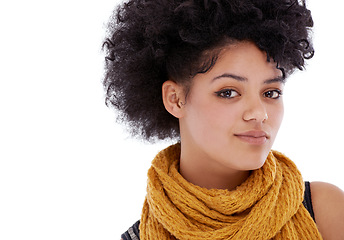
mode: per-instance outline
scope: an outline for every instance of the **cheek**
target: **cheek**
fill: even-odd
[[[241,122],[243,113],[242,112],[242,108],[238,105],[219,104],[218,106],[214,107],[210,110],[211,112],[212,118],[215,118],[214,122],[218,128],[224,129],[231,130],[235,129],[240,122]]]
[[[214,104],[209,100],[201,100],[196,102],[192,102],[188,107],[189,108],[187,113],[188,123],[189,127],[198,135],[203,135],[207,136],[215,134],[220,131],[225,131],[225,128],[230,128],[234,121],[234,115],[233,110],[227,107],[221,106],[221,104]]]
[[[276,132],[278,131],[283,119],[284,113],[284,106],[282,101],[281,103],[277,105],[270,109],[270,113],[268,113],[268,116],[270,120],[272,126]]]
[[[203,135],[209,139],[209,141],[214,141],[214,139],[221,138],[221,136],[228,139],[228,135],[232,133],[239,123],[242,115],[242,109],[240,106],[224,104],[219,103],[215,104],[208,103],[204,102],[198,109],[199,110],[195,116],[195,121],[199,122],[200,125],[197,127],[201,128],[202,135]]]

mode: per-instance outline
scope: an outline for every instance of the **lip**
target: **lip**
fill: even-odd
[[[249,131],[237,134],[233,134],[241,140],[247,143],[254,145],[262,145],[266,143],[268,139],[269,138],[267,133],[263,131],[257,130],[252,130],[254,131]]]

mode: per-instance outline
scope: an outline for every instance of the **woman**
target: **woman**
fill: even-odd
[[[335,186],[322,182],[304,183],[300,173],[292,161],[282,154],[271,149],[283,117],[283,88],[287,78],[296,69],[303,69],[305,59],[311,58],[314,52],[308,30],[313,26],[312,17],[304,2],[281,0],[131,0],[118,8],[109,24],[109,36],[103,45],[107,53],[106,72],[104,83],[107,94],[107,103],[120,111],[120,118],[131,127],[133,134],[151,141],[168,138],[175,139],[178,143],[160,152],[153,161],[148,174],[147,196],[143,207],[141,220],[122,235],[122,239],[323,239],[343,239],[344,235],[340,228],[344,225],[344,193]]]

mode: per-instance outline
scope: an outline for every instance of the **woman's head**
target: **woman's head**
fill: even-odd
[[[277,63],[272,61],[268,62],[266,53],[257,48],[253,42],[243,41],[228,46],[218,54],[218,58],[212,69],[203,74],[196,75],[193,79],[191,87],[186,97],[182,86],[170,80],[163,83],[163,100],[166,108],[174,117],[179,118],[182,148],[182,158],[191,159],[196,159],[197,164],[192,165],[194,169],[203,162],[207,169],[215,169],[217,173],[226,169],[249,170],[260,168],[264,162],[272,146],[280,126],[284,112],[282,95],[285,81],[282,71],[276,68]]]
[[[104,85],[107,92],[107,103],[119,110],[120,119],[127,121],[133,133],[148,140],[171,138],[179,138],[179,123],[178,119],[166,111],[162,101],[162,85],[166,80],[171,80],[183,86],[186,97],[196,76],[203,74],[212,69],[222,49],[233,44],[244,41],[253,42],[258,48],[266,53],[266,60],[276,62],[276,66],[287,76],[295,69],[302,69],[304,65],[304,59],[312,57],[313,51],[308,31],[313,24],[310,11],[306,9],[304,2],[283,0],[253,0],[249,1],[237,0],[182,0],[154,0],[150,1],[132,0],[119,7],[111,19],[109,25],[109,34],[104,46],[107,53],[106,70]]]

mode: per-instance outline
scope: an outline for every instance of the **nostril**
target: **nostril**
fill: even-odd
[[[264,122],[268,120],[268,114],[264,111],[252,111],[250,112],[248,111],[244,113],[243,118],[244,121],[253,121],[251,120],[255,121]]]

